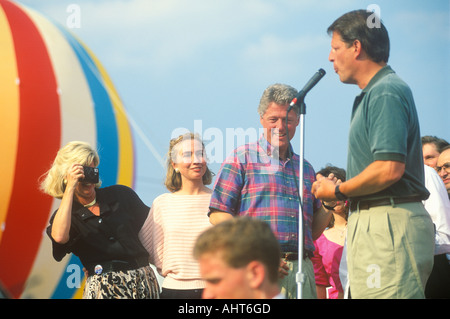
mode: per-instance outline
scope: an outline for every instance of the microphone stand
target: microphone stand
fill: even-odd
[[[287,114],[295,104],[299,105],[300,123],[300,143],[299,166],[299,185],[297,185],[299,192],[299,207],[298,250],[298,271],[296,275],[297,289],[297,295],[298,299],[302,299],[303,295],[303,290],[302,290],[304,281],[303,266],[304,240],[304,221],[303,208],[304,198],[303,194],[304,186],[304,135],[305,131],[304,124],[304,116],[306,113],[306,107],[304,100],[306,95],[318,82],[326,73],[323,69],[319,69],[299,93],[292,101],[287,111]],[[286,116],[286,128],[287,126],[287,115]]]
[[[303,193],[304,185],[304,135],[305,131],[304,124],[304,116],[306,113],[306,106],[304,102],[304,97],[297,103],[300,110],[300,142],[299,165],[299,193],[300,197],[299,208],[299,216],[298,239],[298,271],[296,275],[297,289],[297,299],[302,299],[303,295],[303,291],[302,291],[304,280],[303,268],[302,266],[303,262],[304,240],[304,217],[303,213],[304,191]]]

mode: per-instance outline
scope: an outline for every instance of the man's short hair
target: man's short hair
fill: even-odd
[[[261,118],[264,115],[268,108],[269,104],[273,102],[279,105],[287,105],[291,103],[293,99],[297,96],[298,92],[296,89],[291,86],[284,84],[276,83],[266,88],[262,95],[258,108],[258,112]],[[296,103],[293,107],[293,109],[299,117],[300,115],[300,109]]]
[[[336,32],[340,35],[342,39],[349,47],[353,44],[355,40],[359,40],[362,48],[375,63],[383,62],[387,63],[389,58],[390,44],[389,38],[387,30],[379,18],[372,12],[364,10],[354,10],[343,15],[331,24],[327,30],[330,35],[334,32]],[[369,23],[374,17],[379,20],[375,24]]]
[[[443,149],[449,145],[450,145],[445,139],[439,138],[435,136],[431,136],[427,135],[428,136],[424,136],[421,138],[422,146],[426,144],[434,144],[436,147],[437,152],[440,153],[444,150]]]
[[[194,258],[199,259],[204,253],[210,253],[221,252],[224,262],[229,266],[233,268],[240,268],[244,267],[253,261],[258,261],[267,267],[269,282],[278,282],[278,270],[280,263],[280,248],[277,240],[270,228],[269,224],[263,221],[246,217],[235,217],[210,228],[201,234],[197,239],[194,249]]]

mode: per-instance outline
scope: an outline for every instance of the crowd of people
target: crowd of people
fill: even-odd
[[[342,15],[327,29],[332,38],[329,59],[342,82],[358,85],[362,91],[354,101],[349,139],[347,170],[330,165],[316,172],[310,163],[295,153],[290,143],[299,124],[300,110],[296,104],[290,111],[290,103],[297,97],[298,91],[287,84],[273,84],[263,92],[258,109],[263,132],[257,141],[240,146],[224,161],[211,188],[212,173],[208,168],[204,145],[198,135],[188,133],[172,139],[169,144],[165,185],[169,192],[156,197],[148,207],[131,188],[118,185],[100,188],[101,182],[87,180],[87,168],[97,168],[100,160],[96,151],[85,142],[71,142],[60,150],[42,185],[43,192],[62,200],[51,218],[47,233],[52,242],[54,258],[59,261],[69,252],[79,256],[87,276],[83,298],[267,298],[450,298],[450,146],[445,140],[428,136],[420,138],[419,124],[412,94],[407,84],[398,77],[389,65],[389,38],[385,25],[371,29],[365,24],[371,12],[359,10]],[[163,278],[161,287],[150,263]],[[299,179],[300,162],[303,163],[303,180]]]

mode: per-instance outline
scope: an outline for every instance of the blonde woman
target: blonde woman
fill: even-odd
[[[211,226],[207,215],[212,191],[206,186],[212,182],[212,174],[207,166],[203,143],[200,137],[191,133],[187,133],[171,140],[167,160],[167,171],[165,185],[170,192],[160,195],[154,200],[149,217],[144,227],[145,231],[142,241],[149,252],[153,263],[164,278],[162,285],[161,299],[176,299],[180,298],[189,299],[197,299],[201,297],[205,284],[200,275],[198,263],[193,257],[193,249],[197,236],[207,228]]]
[[[131,188],[120,185],[101,188],[98,179],[98,165],[100,160],[96,151],[88,144],[84,142],[74,141],[60,149],[40,188],[50,196],[61,199],[60,206],[52,216],[47,231],[53,245],[53,256],[59,262],[66,254],[72,253],[79,257],[88,275],[83,295],[87,299],[133,298],[138,299],[159,297],[159,286],[155,275],[149,264],[149,255],[141,243],[138,234],[148,214],[149,209]]]

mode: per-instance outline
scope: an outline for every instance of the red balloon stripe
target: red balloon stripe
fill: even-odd
[[[59,100],[57,93],[57,84],[50,59],[41,35],[29,17],[16,5],[8,1],[0,1],[2,7],[8,19],[14,43],[19,77],[20,111],[19,136],[10,138],[18,138],[18,149],[13,189],[6,219],[5,228],[0,245],[0,279],[15,299],[21,294],[39,248],[52,203],[52,198],[38,191],[38,179],[49,167],[60,146],[61,132],[61,120]]]

